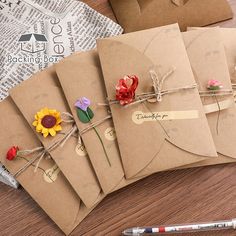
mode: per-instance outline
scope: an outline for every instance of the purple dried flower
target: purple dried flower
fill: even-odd
[[[91,102],[88,98],[84,97],[80,98],[79,98],[75,104],[76,107],[81,109],[82,110],[86,112],[88,107],[90,106]]]

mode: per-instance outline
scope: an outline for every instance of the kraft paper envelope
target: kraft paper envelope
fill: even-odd
[[[89,214],[92,209],[89,209],[85,207],[64,176],[52,159],[43,159],[40,163],[38,170],[34,173],[35,165],[30,166],[16,178],[24,188],[48,215],[61,229],[67,235],[72,232],[75,227]],[[41,146],[41,144],[21,115],[10,98],[8,98],[0,103],[0,111],[1,115],[0,120],[2,126],[0,132],[0,140],[1,146],[0,151],[1,161],[12,174],[14,174],[29,161],[34,157],[33,155],[19,157],[10,162],[6,158],[7,151],[13,146],[19,146],[20,150],[32,149]]]
[[[236,36],[236,29],[234,28],[221,28],[217,27],[221,34],[222,43],[223,43],[227,60],[228,70],[229,68],[230,77],[232,84],[236,84],[236,41],[234,40]],[[188,31],[195,30],[204,30],[207,28],[195,27],[190,27],[189,26]]]
[[[46,148],[48,147],[61,138],[67,131],[71,129],[72,124],[62,122],[62,131],[55,137],[50,137],[44,138],[42,134],[36,133],[35,127],[32,124],[34,120],[34,115],[43,108],[47,107],[50,109],[55,109],[61,112],[69,112],[63,93],[59,87],[57,87],[55,83],[56,79],[55,69],[51,68],[37,74],[20,85],[14,88],[10,91],[10,95],[37,136]],[[50,154],[75,190],[85,205],[89,208],[96,204],[101,198],[101,189],[87,156],[83,156],[79,155],[81,151],[78,142],[78,136],[76,135],[68,139],[63,147],[59,147],[49,153]]]
[[[139,79],[139,84],[136,92],[136,96],[140,97],[142,93],[154,92],[152,80],[152,75],[155,71],[156,78],[161,79],[166,75],[169,74],[160,90],[161,91],[180,89],[180,91],[174,92],[163,96],[161,102],[150,103],[147,101],[128,107],[124,107],[119,104],[111,104],[110,107],[117,136],[124,168],[127,178],[138,176],[144,176],[159,171],[166,170],[186,164],[194,163],[203,160],[207,157],[213,157],[217,156],[214,144],[195,82],[180,31],[177,24],[166,26],[124,35],[117,37],[102,40],[98,40],[98,49],[106,87],[108,96],[108,101],[116,99],[116,86],[119,80],[125,76],[136,75]]]
[[[79,130],[82,131],[90,125],[82,123],[77,116],[77,110],[75,106],[76,101],[80,98],[85,97],[90,99],[91,103],[90,107],[94,114],[94,118],[90,121],[94,123],[98,122],[110,115],[107,110],[107,107],[99,106],[97,102],[103,101],[106,96],[104,85],[102,78],[102,73],[100,67],[98,55],[96,51],[88,51],[90,52],[81,53],[69,57],[62,61],[56,65],[56,71],[66,98]],[[117,189],[125,186],[135,181],[124,179],[124,172],[120,157],[119,150],[117,145],[114,127],[112,119],[102,121],[102,123],[95,127],[102,141],[109,159],[108,161],[103,148],[103,147],[94,129],[89,130],[81,135],[85,146],[104,193],[108,193]]]
[[[233,14],[231,9],[227,0],[110,0],[111,5],[118,21],[125,30],[125,32],[131,32],[155,27],[175,23],[179,23],[181,30],[186,30],[187,27],[192,26],[204,26],[232,18]]]
[[[229,68],[230,77],[232,84],[236,84],[236,41],[234,40],[236,36],[236,29],[234,28],[221,28],[217,27],[219,30],[221,34],[222,43],[223,43],[227,60],[228,70]],[[189,31],[194,30],[204,30],[207,28],[195,27],[189,27],[188,29]]]
[[[229,71],[230,72],[231,82],[234,84],[236,84],[236,43],[235,39],[236,35],[236,29],[234,28],[220,28],[221,35],[222,41],[224,45],[226,54]]]
[[[191,64],[202,89],[206,83],[207,78],[211,77],[221,81],[225,88],[232,89],[230,81],[230,74],[231,76],[231,80],[234,84],[235,78],[235,70],[236,44],[234,39],[236,35],[235,29],[200,29],[194,29],[194,31],[189,31],[183,34]],[[221,100],[226,101],[231,100],[231,107],[220,112],[219,127],[219,134],[216,133],[216,126],[215,122],[217,121],[218,111],[207,116],[212,132],[213,137],[219,157],[212,160],[206,160],[187,167],[213,165],[218,164],[236,162],[236,148],[233,141],[236,139],[236,129],[235,125],[236,121],[236,110],[233,99],[233,96],[226,96]],[[203,99],[204,104],[207,99]],[[231,33],[235,31],[235,35]]]

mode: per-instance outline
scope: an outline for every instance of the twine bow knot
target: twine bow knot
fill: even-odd
[[[150,75],[153,85],[154,92],[155,98],[153,99],[148,99],[148,101],[152,103],[153,102],[161,102],[162,100],[162,88],[165,81],[175,70],[177,68],[173,67],[170,71],[161,78],[160,78],[154,69],[152,69],[149,71]]]
[[[144,102],[147,101],[151,103],[161,102],[164,95],[171,94],[182,91],[186,90],[193,89],[197,88],[197,85],[195,84],[187,86],[182,87],[172,88],[165,90],[163,90],[163,87],[164,83],[166,80],[168,78],[175,72],[176,68],[174,67],[172,67],[169,71],[160,78],[159,76],[154,69],[152,69],[149,71],[150,77],[152,81],[152,86],[154,90],[155,91],[149,92],[147,92],[136,95],[136,101],[124,106],[125,108],[132,106],[136,104],[139,104]],[[117,103],[116,99],[114,102],[114,100],[109,102],[111,103],[109,104]]]
[[[133,106],[147,101],[151,103],[161,102],[164,95],[171,94],[183,91],[194,89],[198,87],[197,84],[194,84],[181,87],[172,88],[164,90],[163,89],[163,85],[166,79],[168,78],[175,72],[176,68],[172,67],[169,71],[160,78],[154,69],[149,70],[149,74],[152,81],[152,86],[154,90],[155,91],[141,93],[136,95],[134,101],[128,104],[123,106],[125,108]],[[112,100],[108,99],[108,103],[98,103],[98,105],[103,106],[107,106],[121,103],[116,99],[117,100]]]
[[[35,166],[34,172],[37,172],[37,170],[43,158],[47,157],[51,158],[50,156],[50,152],[51,152],[57,148],[59,147],[63,147],[65,144],[78,130],[77,125],[76,127],[75,122],[72,115],[68,113],[65,112],[61,114],[67,118],[62,121],[66,123],[71,123],[73,124],[70,130],[67,130],[69,131],[65,133],[63,137],[57,140],[47,147],[39,147],[29,150],[23,150],[19,152],[20,154],[18,155],[22,156],[26,156],[34,154],[38,154],[36,156],[25,165],[17,171],[14,175],[14,177],[16,177],[20,175],[23,172],[30,166],[33,165],[37,160],[37,164]]]
[[[18,156],[26,156],[34,154],[38,154],[36,156],[14,174],[14,178],[18,176],[25,171],[28,167],[32,165],[37,161],[36,165],[35,166],[34,172],[36,172],[39,167],[39,165],[43,158],[51,158],[50,153],[59,147],[63,147],[69,139],[73,136],[75,136],[75,133],[79,133],[76,136],[78,139],[78,144],[82,145],[82,141],[81,137],[82,135],[95,127],[100,125],[107,120],[111,119],[111,115],[109,115],[102,119],[98,121],[91,124],[79,132],[79,131],[75,123],[75,121],[73,117],[70,113],[66,112],[61,113],[63,114],[61,115],[65,117],[65,119],[63,119],[63,122],[68,123],[72,123],[72,127],[67,132],[63,134],[64,136],[51,144],[47,147],[39,147],[29,150],[23,150],[19,152],[21,154]]]

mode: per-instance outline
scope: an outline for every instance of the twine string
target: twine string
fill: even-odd
[[[72,116],[73,115],[67,112],[64,112],[61,114],[62,120],[64,123],[74,123],[75,121],[74,122],[74,117]],[[65,119],[62,118],[65,117]]]
[[[17,171],[17,172],[12,176],[16,178],[17,177],[22,173],[30,166],[39,158],[41,157],[42,153],[38,153],[40,154],[36,155],[36,157],[31,160]],[[34,152],[30,153],[33,154],[33,153]]]
[[[79,136],[80,136],[92,129],[95,128],[106,121],[107,120],[111,119],[112,117],[113,116],[109,115],[100,120],[92,123],[85,128],[81,131],[79,132]]]
[[[131,103],[124,106],[125,108],[130,107],[134,105],[142,103],[151,99],[156,98],[156,102],[160,102],[162,101],[162,97],[168,94],[172,94],[178,92],[184,91],[186,90],[198,88],[198,85],[196,84],[189,85],[181,87],[173,88],[165,90],[162,89],[164,83],[166,79],[170,77],[173,73],[174,73],[175,69],[174,67],[169,71],[168,71],[160,80],[158,75],[154,70],[150,70],[149,73],[153,84],[154,92],[149,92],[141,93],[137,95],[135,101]],[[222,89],[213,93],[213,92],[209,90],[205,91],[199,91],[199,93],[200,97],[213,97],[217,96],[218,97],[222,96],[233,95],[233,90],[231,89]],[[103,106],[109,106],[115,104],[119,104],[119,100],[111,100],[107,99],[109,103],[98,103],[98,105]],[[236,84],[232,84],[233,89],[236,90]]]
[[[236,89],[236,84],[232,83],[232,87],[235,92]]]
[[[47,147],[48,148],[42,147],[38,147],[30,150],[30,149],[19,151],[18,154],[24,156],[32,155],[37,153],[37,155],[25,165],[18,170],[14,175],[14,177],[17,177],[25,171],[29,166],[33,165],[33,163],[37,161],[36,165],[35,166],[34,172],[37,172],[37,170],[43,158],[47,157],[51,158],[49,154],[57,148],[59,147],[63,148],[64,146],[71,137],[75,135],[76,132],[78,132],[78,144],[82,145],[82,142],[81,135],[98,126],[106,121],[106,120],[111,119],[111,114],[106,117],[98,121],[93,123],[85,128],[80,132],[77,131],[79,131],[76,125],[73,116],[69,113],[65,112],[61,114],[67,118],[62,121],[68,123],[73,123],[73,125],[70,130],[68,130],[61,139],[57,140]]]
[[[125,108],[130,107],[134,105],[139,104],[152,99],[156,97],[156,102],[161,102],[164,95],[171,94],[178,92],[197,88],[197,84],[194,84],[181,87],[173,88],[165,90],[163,90],[163,85],[167,78],[168,78],[175,72],[176,68],[172,67],[162,78],[159,78],[159,77],[155,70],[152,69],[149,71],[150,77],[152,81],[154,91],[153,92],[149,92],[141,93],[137,95],[135,101],[131,103],[124,106]],[[106,103],[98,103],[98,105],[105,106],[110,105],[117,104],[120,102],[117,100],[108,100],[108,104]]]
[[[39,152],[37,156],[31,160],[24,166],[17,171],[14,176],[15,177],[19,176],[22,173],[31,165],[36,161],[37,161],[34,172],[37,172],[37,170],[41,162],[44,157],[49,155],[49,153],[56,149],[58,146],[63,147],[70,137],[74,135],[74,133],[78,130],[76,125],[72,125],[74,126],[64,135],[64,137],[52,143],[49,147],[45,148],[44,147],[40,147],[30,150],[26,150],[20,151],[20,155],[28,153],[27,154],[27,155],[34,154],[38,152]]]
[[[36,147],[38,148],[35,148],[31,150],[25,150],[19,151],[19,154],[25,156],[35,153],[39,151],[41,151],[45,148],[41,147]]]
[[[213,97],[218,96],[216,97],[222,96],[233,95],[233,90],[227,89],[220,89],[222,90],[215,91],[211,90],[205,91],[199,91],[200,97]]]

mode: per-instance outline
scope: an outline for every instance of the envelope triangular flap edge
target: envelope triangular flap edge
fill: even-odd
[[[110,0],[111,5],[119,22],[125,30],[125,32],[130,32],[169,24],[174,22],[178,22],[182,31],[185,31],[188,26],[204,26],[212,24],[221,21],[229,19],[233,17],[233,13],[227,0],[207,0],[209,1],[201,0],[150,0]],[[217,9],[221,9],[220,11]]]
[[[201,29],[196,29],[183,33],[183,36],[192,66],[194,72],[195,78],[199,85],[200,90],[204,90],[204,88],[208,78],[213,78],[220,81],[223,85],[224,89],[232,90],[231,84],[226,57],[225,54],[225,50],[221,41],[220,28],[199,28]],[[236,136],[236,126],[234,125],[236,122],[236,113],[235,106],[220,111],[220,116],[218,111],[213,113],[207,114],[207,118],[211,129],[217,152],[221,154],[232,158],[236,158],[236,150],[235,145],[232,145],[232,141],[226,141],[229,140],[235,140]],[[219,114],[219,133],[216,132],[216,125],[215,123]],[[233,104],[233,96],[228,96],[218,99],[227,100],[232,100]],[[208,98],[210,102],[215,103],[215,98]],[[205,97],[203,101],[207,101]],[[211,42],[211,45],[208,44]]]
[[[53,85],[52,80],[54,80],[46,70],[38,74],[39,76],[35,76],[28,80],[24,83],[17,86],[10,91],[10,95],[19,108],[23,111],[26,119],[30,125],[33,121],[34,117],[33,115],[40,109],[46,106],[50,108],[57,109],[58,111],[65,112],[69,110],[63,96],[60,96],[61,92],[59,87]],[[65,169],[73,180],[75,189],[87,207],[92,207],[100,199],[101,190],[95,175],[92,170],[89,161],[85,158],[81,159],[75,159],[75,163],[81,162],[81,165],[84,165],[84,170],[80,172],[81,180],[82,182],[83,177],[81,176],[85,176],[86,181],[88,184],[83,186],[78,184],[78,181],[76,182],[73,176],[73,172],[75,168],[75,164],[71,166],[72,171]],[[23,94],[27,94],[27,97],[32,100],[30,101],[35,103],[34,107],[35,111],[31,108],[25,108],[22,104],[26,103],[26,98],[21,96]],[[50,145],[52,141],[51,138],[45,139],[40,135],[38,137],[45,146]],[[58,152],[56,156],[57,156],[57,164],[59,165],[59,161],[64,167],[63,159],[58,157],[63,154],[59,153],[59,148],[53,152]],[[70,142],[67,142],[64,147],[68,147],[67,146],[77,142],[73,136]],[[69,124],[64,124],[64,131],[69,128]],[[45,83],[41,83],[40,79],[44,79]],[[47,88],[45,92],[46,85],[45,85],[46,81],[49,85],[48,84]],[[29,89],[32,85],[34,89]],[[59,136],[53,140],[58,140]],[[35,127],[31,126],[32,130]],[[70,149],[75,156],[74,152]],[[37,78],[42,77],[39,79]]]
[[[216,156],[214,145],[206,119],[202,109],[200,109],[201,105],[200,97],[198,99],[196,108],[199,112],[200,116],[198,120],[194,120],[174,121],[162,123],[166,128],[168,130],[174,131],[175,135],[170,138],[167,137],[159,125],[155,124],[145,126],[145,132],[141,128],[132,130],[132,127],[123,124],[118,120],[125,118],[130,119],[130,117],[125,115],[124,108],[112,105],[111,109],[114,114],[113,118],[118,135],[118,141],[122,148],[125,149],[126,144],[122,144],[124,138],[120,131],[126,127],[129,133],[135,133],[135,138],[134,143],[136,143],[136,149],[138,149],[139,155],[142,159],[142,148],[138,148],[139,144],[151,146],[150,142],[145,143],[145,139],[140,139],[138,144],[137,136],[139,135],[138,130],[142,130],[143,136],[148,135],[152,137],[152,140],[155,140],[153,148],[145,149],[144,155],[146,164],[150,163],[160,149],[163,142],[166,139],[178,147],[188,152],[203,156]],[[98,45],[99,53],[105,79],[108,95],[110,99],[114,99],[115,86],[118,81],[118,79],[128,74],[135,74],[140,77],[140,84],[137,93],[141,91],[143,92],[146,85],[141,82],[144,75],[153,64],[149,58],[141,53],[138,49],[125,42],[120,41],[121,37],[118,39],[107,39],[98,41]],[[190,101],[198,96],[198,92],[193,90],[186,93],[186,98],[184,95],[180,97],[185,101],[181,108],[181,103],[177,106],[173,105],[171,98],[165,97],[163,102],[157,105],[148,105],[157,111],[176,110],[186,110],[186,101],[188,100],[188,107],[193,109],[194,105]],[[136,34],[137,40],[143,36]],[[129,109],[137,110],[137,107]],[[144,165],[143,160],[140,168]],[[138,109],[142,109],[140,104]],[[193,130],[189,129],[194,126]],[[133,44],[137,47],[137,43]],[[108,71],[112,69],[112,73]],[[117,77],[117,81],[113,80]],[[150,83],[148,87],[152,87]],[[158,135],[154,135],[155,131]],[[133,151],[132,146],[129,147]]]
[[[101,121],[104,117],[108,116],[107,110],[108,108],[107,106],[99,105],[99,103],[106,103],[106,93],[105,88],[103,82],[101,69],[99,66],[99,59],[97,53],[93,53],[87,52],[80,56],[72,56],[63,61],[56,66],[56,70],[64,91],[67,99],[70,104],[72,110],[73,109],[76,97],[76,96],[88,96],[91,100],[91,108],[95,115],[92,122]],[[91,157],[92,163],[100,181],[101,187],[105,189],[102,190],[106,193],[110,192],[118,186],[124,177],[124,173],[119,157],[118,152],[113,152],[114,156],[111,158],[116,158],[117,163],[109,168],[107,173],[107,177],[100,176],[104,174],[105,169],[101,175],[99,168],[99,158],[95,157],[95,152],[96,149],[92,150],[94,143],[90,141],[89,134],[86,138],[82,135],[83,140],[89,156],[93,154],[94,157]],[[87,127],[87,124],[84,124],[75,117],[76,122],[79,130],[82,130]],[[75,110],[72,115],[77,116]],[[109,120],[105,120],[102,122],[106,123]],[[111,146],[110,147],[115,148],[118,146]],[[110,180],[106,183],[106,178]]]
[[[48,185],[44,182],[42,177],[42,182],[38,188],[33,188],[34,183],[34,179],[27,179],[30,174],[22,173],[18,178],[18,179],[23,187],[40,206],[52,219],[61,229],[66,235],[70,234],[73,230],[89,213],[93,209],[87,209],[81,202],[78,196],[72,189],[62,173],[60,173],[54,185]],[[6,137],[11,137],[12,142],[16,145],[16,140],[22,140],[22,144],[18,142],[17,143],[19,145],[23,148],[25,144],[22,135],[25,136],[26,140],[31,140],[35,138],[35,146],[39,142],[32,132],[29,126],[21,115],[14,103],[10,97],[1,102],[0,110],[7,114],[5,117],[3,116],[0,117],[3,127],[7,127],[7,136],[0,136],[4,139]],[[68,213],[55,207],[57,203],[60,203],[60,201],[55,200],[53,205],[50,200],[51,196],[49,191],[62,191],[63,199],[67,199],[66,200],[64,208],[65,210],[67,205]],[[6,166],[12,174],[13,173],[20,168],[22,163],[14,162],[7,163],[2,154],[0,159]],[[9,142],[9,138],[5,139],[5,144],[2,143],[4,149],[7,148]],[[32,171],[32,175],[34,175],[34,169],[32,166],[28,172]],[[8,125],[10,119],[13,124],[9,127]],[[45,162],[54,162],[49,159]],[[49,164],[43,163],[45,164],[40,164],[46,166]],[[38,194],[39,189],[41,189],[40,194]],[[70,210],[70,217],[68,217],[68,214]],[[14,127],[20,127],[17,129]],[[30,148],[29,146],[24,148]],[[6,151],[2,149],[2,152]],[[43,199],[43,195],[46,197]]]

